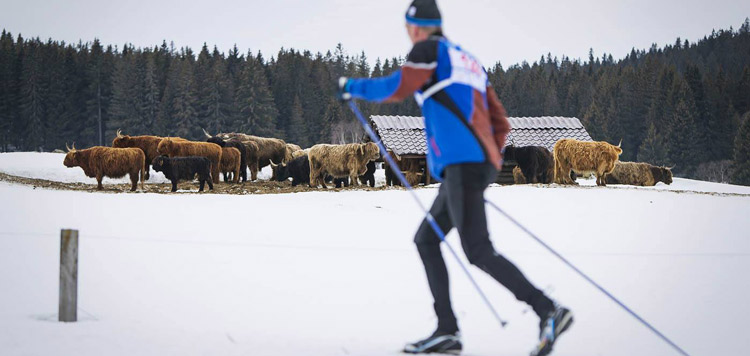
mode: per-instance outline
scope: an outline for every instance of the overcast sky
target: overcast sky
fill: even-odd
[[[105,44],[131,43],[138,47],[159,45],[163,40],[174,41],[176,47],[191,46],[197,53],[204,42],[225,52],[235,44],[244,52],[261,50],[266,58],[274,56],[281,47],[323,52],[334,49],[339,41],[350,55],[364,50],[370,59],[405,55],[411,47],[404,29],[404,13],[410,1],[394,0],[277,0],[209,1],[183,0],[179,1],[37,0],[1,0],[0,26],[15,34],[69,42],[88,41],[98,38]],[[500,60],[505,67],[525,60],[533,63],[549,51],[555,56],[567,55],[572,58],[587,58],[590,47],[600,57],[603,52],[610,53],[616,58],[623,58],[633,48],[644,49],[656,42],[659,46],[673,43],[677,37],[695,42],[715,29],[738,28],[750,13],[750,0],[634,0],[626,1],[550,0],[524,1],[476,0],[438,0],[448,37],[473,53],[488,67]]]

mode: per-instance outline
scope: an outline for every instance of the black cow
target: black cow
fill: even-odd
[[[242,182],[247,182],[247,159],[246,161],[247,150],[245,145],[239,141],[235,139],[231,139],[225,140],[216,136],[213,137],[209,138],[208,137],[207,142],[208,142],[217,144],[222,147],[233,147],[239,150],[241,155],[240,160],[240,177]],[[225,174],[225,181],[229,181]]]
[[[159,156],[154,159],[152,163],[153,169],[158,172],[163,172],[167,179],[171,180],[173,193],[177,190],[177,184],[179,180],[193,180],[197,173],[200,186],[199,191],[204,191],[204,183],[208,182],[209,188],[213,191],[213,185],[211,177],[211,161],[205,157],[189,156],[191,157],[176,157],[170,158],[166,156]]]
[[[376,170],[376,166],[374,161],[369,161],[367,164],[367,170],[363,175],[359,177],[360,183],[364,185],[368,184],[372,187],[375,187],[375,179],[374,175]]]
[[[504,153],[504,159],[509,160],[516,161],[523,174],[526,178],[526,183],[552,183],[553,179],[554,159],[552,153],[544,147],[538,146],[528,146],[522,147],[506,146]]]
[[[276,164],[272,162],[272,166],[276,172],[274,179],[280,182],[284,181],[291,177],[292,179],[292,186],[296,186],[300,184],[309,184],[310,170],[308,155],[304,155],[296,158],[286,164]],[[348,177],[344,178],[334,179],[330,176],[326,176],[324,180],[328,183],[334,182],[336,188],[339,188],[343,186],[348,187],[349,185],[349,181]]]
[[[286,164],[278,164],[272,163],[272,167],[276,170],[275,180],[280,181],[284,181],[291,177],[292,179],[292,186],[305,183],[309,184],[310,176],[310,172],[309,159],[307,155],[303,155],[294,159]]]

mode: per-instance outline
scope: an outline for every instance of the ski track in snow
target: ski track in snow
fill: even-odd
[[[0,355],[396,355],[404,343],[429,335],[436,324],[421,261],[411,241],[422,215],[408,193],[403,190],[315,192],[263,195],[169,194],[85,194],[81,192],[48,190],[0,182],[0,283]],[[750,348],[750,339],[743,337],[750,311],[745,307],[750,284],[744,273],[750,269],[750,188],[675,178],[674,185],[650,187],[585,187],[593,182],[579,180],[584,187],[492,186],[485,195],[693,355],[731,355]],[[672,349],[493,210],[487,210],[490,229],[495,248],[518,265],[531,281],[575,312],[575,323],[556,346],[553,355],[678,355]],[[452,300],[461,326],[466,355],[527,355],[535,342],[539,323],[532,311],[478,269],[469,268],[509,326],[501,329],[448,252],[442,247],[451,277]],[[57,323],[60,228],[80,229],[79,276],[79,323]],[[39,179],[96,184],[78,169],[64,168],[61,154],[16,153],[0,155],[0,172]],[[438,190],[429,188],[416,190],[417,196],[428,205]],[[457,233],[448,234],[449,243],[460,251]],[[698,192],[686,194],[669,193],[664,190]],[[152,172],[159,183],[163,175]]]

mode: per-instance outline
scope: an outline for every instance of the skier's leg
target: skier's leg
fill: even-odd
[[[450,217],[458,231],[461,238],[462,246],[470,262],[490,275],[515,295],[517,299],[525,302],[530,305],[543,321],[549,313],[554,310],[554,303],[538,289],[534,287],[516,266],[504,257],[496,252],[489,238],[483,193],[486,188],[494,179],[496,175],[496,169],[491,164],[464,164],[446,168],[446,179],[443,184],[446,188]]]
[[[451,306],[449,291],[449,282],[447,269],[440,248],[441,241],[425,218],[421,224],[415,236],[415,242],[424,265],[428,281],[434,300],[434,307],[438,320],[438,331],[448,333],[455,333],[458,329],[457,322]],[[446,235],[453,226],[448,213],[445,188],[440,187],[439,193],[432,206],[430,212],[439,226]]]

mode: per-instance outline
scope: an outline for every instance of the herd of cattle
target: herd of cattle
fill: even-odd
[[[555,144],[552,152],[543,147],[537,146],[516,147],[510,146],[506,147],[504,154],[506,160],[515,161],[518,165],[512,170],[515,184],[538,183],[575,184],[575,174],[588,175],[595,174],[597,185],[602,186],[609,184],[622,184],[642,186],[654,186],[657,182],[672,183],[672,173],[670,168],[653,166],[647,163],[625,162],[619,161],[619,157],[623,152],[620,145],[615,146],[606,142],[589,142],[570,139],[560,139]]]
[[[139,179],[143,190],[143,182],[148,179],[151,165],[156,172],[161,172],[172,182],[172,192],[177,191],[177,183],[181,180],[193,180],[197,175],[200,185],[199,191],[203,191],[205,183],[212,189],[214,184],[219,183],[222,173],[226,182],[246,182],[249,167],[251,180],[257,180],[258,171],[271,164],[273,171],[273,179],[284,181],[292,176],[294,185],[307,183],[312,187],[321,186],[327,188],[326,182],[332,182],[338,187],[360,182],[374,187],[375,160],[380,159],[379,148],[375,143],[365,143],[336,145],[320,144],[304,150],[300,146],[275,138],[268,138],[238,133],[221,133],[213,136],[204,130],[207,142],[190,141],[179,137],[137,136],[123,135],[119,130],[110,147],[98,146],[80,150],[69,147],[63,164],[68,167],[81,167],[87,177],[97,178],[97,189],[101,190],[103,177],[120,178],[129,174],[132,185],[131,191],[136,191]]]
[[[202,192],[206,182],[211,190],[219,181],[222,174],[225,182],[239,183],[248,181],[247,170],[250,169],[250,180],[258,180],[258,171],[270,164],[273,171],[272,179],[282,182],[291,178],[291,186],[306,184],[312,187],[327,187],[326,183],[333,183],[336,187],[361,184],[375,186],[376,160],[380,160],[380,150],[375,142],[339,145],[319,144],[304,150],[298,145],[287,143],[283,139],[261,137],[239,133],[220,133],[212,136],[204,130],[206,142],[190,141],[179,137],[135,136],[123,135],[119,130],[110,147],[98,146],[80,150],[69,148],[63,164],[68,167],[81,167],[86,175],[97,179],[97,188],[101,191],[103,177],[120,178],[128,174],[132,183],[131,191],[135,191],[140,180],[142,190],[144,181],[149,179],[150,166],[171,181],[173,193],[177,190],[177,183],[182,180],[193,181],[197,176]],[[670,168],[652,166],[645,163],[619,162],[621,148],[605,142],[586,142],[562,138],[556,143],[552,152],[543,147],[535,146],[519,147],[507,146],[504,153],[505,159],[516,163],[513,173],[515,184],[544,183],[575,184],[575,174],[596,174],[597,185],[622,184],[649,186],[661,182],[669,184],[673,181]],[[418,160],[404,160],[397,164],[411,185],[415,186],[424,181],[425,175]],[[395,174],[386,166],[386,185],[397,185]]]

